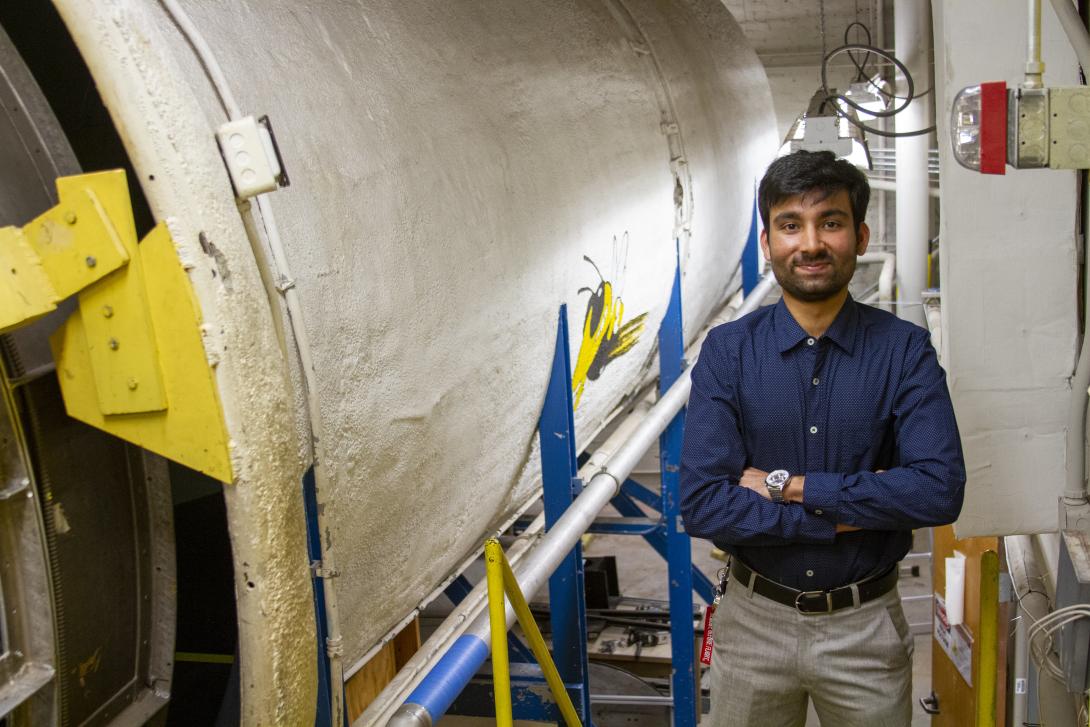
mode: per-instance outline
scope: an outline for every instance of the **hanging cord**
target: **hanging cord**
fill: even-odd
[[[888,97],[890,96],[879,86],[871,81],[866,72],[866,67],[870,60],[870,52],[868,51],[861,62],[857,60],[856,55],[852,52],[848,52],[849,57],[857,72],[855,82],[867,82],[881,94]],[[860,45],[872,46],[872,37],[869,28],[863,23],[857,20],[849,24],[846,28],[844,34],[843,43],[847,45],[852,43],[849,37],[851,29],[855,27],[860,28],[866,39]],[[825,55],[823,51],[823,59]]]
[[[882,86],[874,82],[871,74],[867,72],[867,65],[870,61],[871,49],[875,47],[872,42],[872,37],[868,26],[861,22],[857,21],[850,24],[846,28],[843,41],[845,45],[852,45],[849,35],[852,28],[858,26],[865,35],[865,42],[854,45],[866,45],[866,54],[861,64],[855,56],[856,51],[846,51],[857,71],[855,82],[865,82],[879,94],[888,100],[903,100],[922,97],[933,93],[934,85],[923,92],[914,93],[912,97],[902,97],[885,90]],[[877,115],[872,112],[866,111],[872,115]]]
[[[925,95],[915,93],[914,81],[906,66],[892,54],[882,49],[866,44],[853,44],[849,43],[835,49],[824,56],[821,68],[821,87],[827,102],[840,101],[854,109],[879,118],[891,117],[902,111],[915,99]],[[905,77],[907,89],[907,97],[898,97],[903,103],[887,111],[872,111],[864,108],[844,95],[831,93],[828,84],[828,66],[831,59],[842,53],[849,53],[853,51],[864,51],[884,59],[893,64]],[[837,115],[863,131],[886,137],[898,138],[925,135],[935,131],[935,125],[916,130],[904,132],[889,132],[868,125],[854,118],[836,103],[831,103]]]

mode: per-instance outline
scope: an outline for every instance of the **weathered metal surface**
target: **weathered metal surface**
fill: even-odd
[[[532,495],[536,487],[535,428],[552,353],[556,310],[568,302],[579,398],[575,424],[584,441],[651,371],[655,331],[666,307],[680,239],[686,319],[692,333],[727,292],[749,226],[754,182],[776,149],[770,95],[760,64],[719,0],[443,3],[183,2],[219,62],[244,113],[269,114],[293,185],[270,196],[302,306],[313,355],[321,420],[314,422],[329,479],[324,544],[334,546],[346,664],[355,663]],[[244,722],[301,723],[314,699],[313,644],[300,491],[306,413],[292,340],[268,258],[265,223],[247,205],[236,207],[213,133],[227,118],[187,40],[156,1],[57,2],[117,125],[156,218],[167,219],[206,320],[205,347],[212,362],[231,440],[236,485],[227,492],[238,588]]]

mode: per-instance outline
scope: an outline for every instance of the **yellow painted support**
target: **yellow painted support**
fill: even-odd
[[[119,170],[58,179],[58,187],[83,185],[92,190],[101,217],[109,221],[130,262],[97,284],[80,289],[78,298],[87,340],[99,409],[104,414],[134,414],[166,410],[167,401],[152,322],[149,312],[148,290],[156,290],[145,285],[143,257],[139,249],[125,174]]]
[[[505,556],[497,539],[488,539],[485,547],[486,569],[492,648],[492,664],[496,722],[499,727],[513,727],[513,715],[507,635],[506,608],[503,567]]]
[[[163,410],[134,415],[114,416],[100,410],[88,331],[87,313],[83,307],[68,319],[51,340],[59,378],[68,413],[73,417],[224,482],[233,480],[227,434],[211,368],[208,364],[200,331],[202,322],[198,305],[187,277],[179,261],[169,232],[164,224],[159,224],[139,246],[148,288],[156,292],[146,300],[153,328],[169,406]]]
[[[498,596],[499,607],[493,605],[494,582],[498,580],[498,585],[510,600],[518,620],[529,643],[530,648],[543,672],[546,681],[568,727],[581,727],[581,721],[554,663],[539,629],[499,543],[495,538],[486,542],[486,568],[488,581],[493,660],[494,690],[496,697],[497,723],[502,726],[512,724],[501,720],[501,690],[507,707],[507,720],[511,719],[511,705],[509,669],[507,658],[507,642],[506,609],[502,596]],[[499,647],[498,632],[502,641],[503,654],[502,659],[505,684],[502,690],[500,683],[496,678],[497,669],[496,654]]]
[[[997,553],[993,550],[988,550],[981,554],[979,599],[980,605],[980,615],[978,655],[978,664],[975,682],[977,686],[976,713],[976,727],[995,727],[997,710],[998,638],[999,561]]]
[[[119,174],[124,185],[124,172],[109,172],[57,179],[59,203],[23,227],[0,227],[0,261],[4,262],[0,300],[0,333],[7,332],[54,310],[57,303],[103,278],[127,263],[130,255],[99,201],[99,192],[110,198],[110,175]]]
[[[54,310],[59,301],[78,293],[78,308],[53,335],[51,342],[67,411],[72,417],[227,483],[233,480],[227,432],[212,371],[202,342],[200,309],[166,226],[161,223],[138,245],[124,170],[116,170],[57,179],[59,204],[21,228],[0,227],[0,332],[14,329]]]

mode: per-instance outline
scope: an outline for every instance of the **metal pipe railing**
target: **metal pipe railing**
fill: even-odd
[[[691,387],[690,366],[650,409],[625,441],[600,468],[561,518],[524,556],[514,572],[519,586],[528,600],[534,596],[594,521],[598,514],[620,490],[620,486],[636,466],[644,454],[686,404]],[[389,720],[388,727],[430,727],[447,709],[484,662],[490,651],[490,625],[487,614],[480,614],[452,645]],[[732,317],[738,318],[756,309],[777,285],[769,274],[753,290]],[[514,622],[514,612],[509,605],[506,615],[508,626]]]
[[[1041,88],[1043,84],[1043,75],[1045,67],[1041,57],[1041,0],[1028,0],[1027,7],[1028,11],[1027,34],[1027,60],[1025,70],[1024,87],[1032,89]]]

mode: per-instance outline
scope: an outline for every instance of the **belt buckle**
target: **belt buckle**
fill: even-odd
[[[834,610],[833,605],[831,592],[827,591],[804,591],[797,594],[794,605],[797,611],[804,614],[825,613],[830,613]],[[814,606],[804,605],[808,601],[815,604]]]

